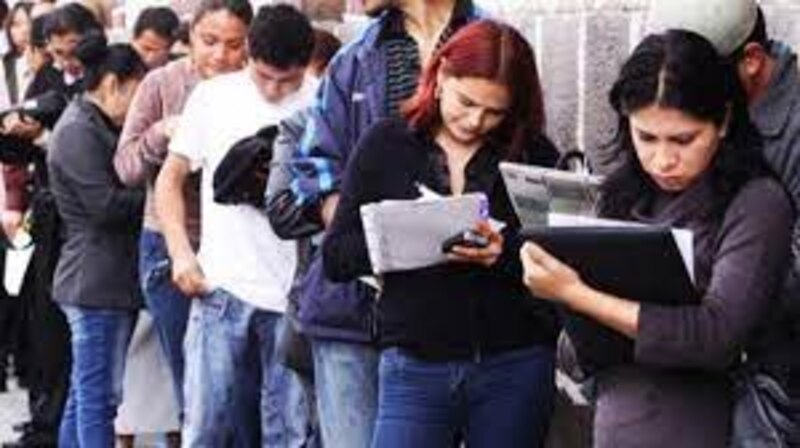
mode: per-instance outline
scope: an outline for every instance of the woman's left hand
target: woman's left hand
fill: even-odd
[[[553,256],[535,243],[526,242],[521,249],[520,256],[524,270],[523,281],[534,296],[557,302],[567,302],[570,290],[582,285],[582,281],[576,271]]]
[[[487,239],[489,243],[486,247],[480,248],[467,247],[458,245],[453,247],[447,255],[450,260],[456,262],[463,262],[474,263],[489,267],[495,264],[502,253],[504,240],[503,235],[492,229],[491,225],[486,221],[482,221],[475,227],[474,231]]]

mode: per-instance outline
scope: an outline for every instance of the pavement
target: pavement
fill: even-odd
[[[20,422],[27,421],[29,417],[27,406],[27,395],[25,391],[18,388],[14,380],[9,380],[9,391],[5,393],[0,393],[0,447],[3,443],[15,441],[20,434],[14,432],[12,427]],[[139,435],[136,440],[136,448],[159,448],[165,446],[161,437],[151,434]]]

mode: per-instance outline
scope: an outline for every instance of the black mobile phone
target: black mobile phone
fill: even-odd
[[[453,247],[460,246],[470,248],[484,248],[488,246],[489,242],[488,238],[472,230],[468,230],[459,233],[445,240],[442,244],[442,252],[447,253],[452,251]]]

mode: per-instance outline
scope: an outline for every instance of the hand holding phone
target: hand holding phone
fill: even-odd
[[[445,253],[451,252],[455,246],[460,246],[470,248],[487,248],[490,242],[488,238],[481,234],[473,230],[466,230],[451,237],[444,241],[442,245],[442,252]]]

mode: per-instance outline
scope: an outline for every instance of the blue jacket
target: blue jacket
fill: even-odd
[[[337,191],[352,151],[360,138],[370,126],[386,116],[386,53],[381,36],[390,19],[390,14],[385,13],[369,24],[362,34],[341,50],[333,60],[321,85],[301,142],[289,164],[292,178],[288,194],[292,194],[295,209],[304,211],[294,215],[318,218],[320,204],[326,196]],[[325,278],[320,257],[318,253],[310,265],[301,295],[298,316],[302,331],[311,336],[357,342],[370,342],[374,340],[376,326],[373,291],[361,282],[333,283]],[[478,17],[478,12],[470,0],[457,2],[454,18],[464,17],[465,22]],[[299,236],[290,229],[276,226],[275,231],[281,236]],[[280,220],[271,215],[273,225]]]

